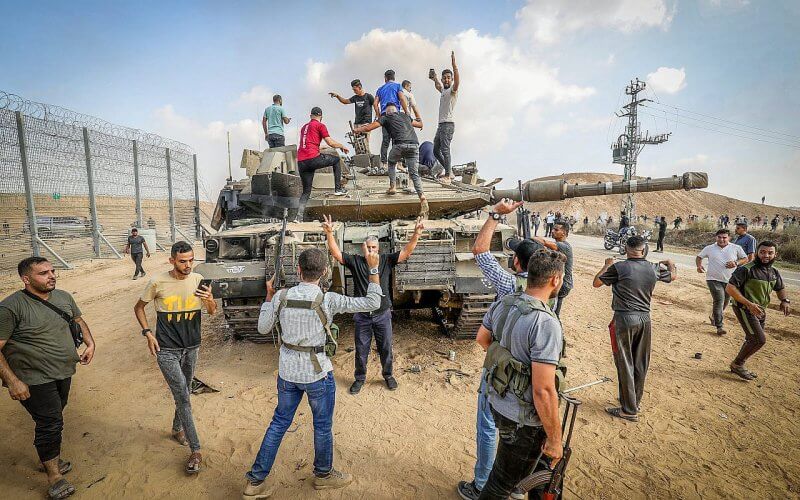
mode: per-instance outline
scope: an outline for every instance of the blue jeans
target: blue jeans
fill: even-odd
[[[266,432],[252,468],[246,475],[247,479],[253,482],[263,481],[269,474],[274,463],[281,442],[293,419],[304,393],[307,395],[313,418],[315,459],[314,460],[314,475],[323,477],[331,472],[333,459],[333,444],[332,423],[335,401],[335,383],[332,370],[322,379],[309,384],[298,384],[286,381],[279,376],[277,380],[278,402],[271,422]]]
[[[485,378],[485,370],[482,370],[480,386],[478,396],[477,415],[476,428],[477,458],[474,470],[474,481],[475,485],[478,489],[482,489],[487,481],[493,466],[497,445],[497,433],[495,424],[488,398],[488,391]]]

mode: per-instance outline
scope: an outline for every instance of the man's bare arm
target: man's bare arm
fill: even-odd
[[[605,259],[604,266],[600,270],[595,276],[593,280],[593,288],[599,288],[605,285],[600,278],[610,267],[614,262],[613,258],[610,257]]]
[[[0,378],[8,387],[10,397],[14,400],[18,400],[22,401],[27,400],[30,396],[29,387],[17,377],[7,362],[6,358],[1,352],[8,340],[0,340]]]
[[[547,240],[543,237],[534,236],[531,239],[538,242],[544,246],[545,247],[551,250],[558,251],[558,247],[556,243],[553,241]]]
[[[266,116],[262,117],[262,126],[265,136],[269,135],[268,134],[268,122]]]
[[[443,89],[443,87],[441,83],[436,75],[433,76],[432,80],[437,91],[438,91],[441,93]]]
[[[492,341],[492,332],[488,329],[485,326],[481,325],[478,330],[476,336],[476,341],[481,347],[485,351],[487,351]]]
[[[378,117],[380,116],[380,101],[378,96],[376,95],[374,98],[373,105],[375,116]]]
[[[454,93],[458,92],[460,80],[458,66],[457,67],[454,51],[451,51],[451,58],[453,74],[453,78],[454,84],[453,82],[452,92]]]
[[[417,118],[412,121],[412,126],[416,128],[422,129],[423,128],[423,124],[421,120],[422,119]]]
[[[358,133],[364,133],[381,127],[381,126],[380,122],[376,120],[368,124],[360,125],[356,127],[354,127],[354,131]]]
[[[672,261],[670,259],[666,259],[661,261],[658,263],[666,266],[670,273],[671,277],[671,281],[675,281],[678,277],[676,264]]]
[[[326,235],[326,239],[329,251],[332,257],[340,264],[344,264],[342,253],[335,238],[332,218],[328,215],[324,215],[324,220],[322,224],[322,227]]]
[[[332,98],[336,98],[341,103],[346,105],[351,103],[348,99],[344,98],[340,95],[339,94],[334,92],[330,92],[329,94]]]
[[[412,254],[418,242],[418,240],[424,228],[422,221],[418,218],[416,222],[415,229],[409,241],[401,251],[397,262],[405,262]]]
[[[532,362],[531,367],[531,381],[533,393],[533,403],[547,435],[547,440],[543,449],[546,454],[556,460],[560,459],[563,452],[562,447],[562,437],[558,407],[558,395],[555,385],[555,365],[544,363]]]
[[[490,250],[491,239],[499,222],[495,220],[490,216],[486,221],[477,236],[472,251],[475,256]],[[508,199],[504,199],[493,206],[492,211],[501,215],[505,215],[512,212],[524,203],[522,202],[514,202]]]

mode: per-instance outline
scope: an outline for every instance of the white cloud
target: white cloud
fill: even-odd
[[[368,92],[373,93],[383,81],[383,70],[390,68],[396,71],[398,82],[406,78],[412,82],[414,93],[426,127],[420,134],[420,140],[432,140],[436,128],[439,96],[427,76],[429,67],[439,71],[450,66],[450,50],[456,52],[461,81],[456,109],[455,161],[468,161],[487,151],[503,147],[524,127],[526,115],[538,112],[541,107],[578,102],[594,94],[595,90],[591,87],[565,83],[560,80],[557,70],[528,54],[502,36],[481,35],[474,29],[446,37],[439,43],[412,32],[375,29],[348,43],[341,58],[327,62],[311,61],[307,63],[306,81],[312,94],[318,95],[330,91],[344,92],[353,78],[360,78]],[[332,100],[322,104],[332,134],[342,136],[345,130],[336,124],[346,124],[353,116],[352,106],[345,107]],[[523,136],[539,133],[529,129]]]
[[[516,14],[518,34],[544,44],[556,43],[566,35],[591,28],[599,28],[612,29],[626,33],[647,28],[655,28],[668,29],[674,16],[675,4],[669,5],[667,0],[574,0],[567,2],[560,0],[530,0]]]
[[[615,63],[615,55],[614,53],[610,53],[605,62],[606,65],[609,66],[613,66]]]
[[[647,75],[646,80],[649,86],[656,92],[670,94],[674,94],[686,87],[686,77],[685,68],[676,69],[678,68],[659,67],[656,71]]]
[[[249,90],[241,93],[235,103],[236,104],[253,105],[253,104],[265,107],[272,103],[272,98],[274,94],[273,90],[263,85],[256,85]]]
[[[546,126],[545,133],[550,137],[558,137],[563,135],[568,132],[579,133],[591,132],[607,128],[609,123],[609,117],[603,118],[584,118],[576,116],[570,116],[567,121],[562,121],[554,122]]]

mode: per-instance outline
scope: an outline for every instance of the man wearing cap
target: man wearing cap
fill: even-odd
[[[345,105],[354,104],[355,115],[353,123],[354,127],[371,123],[373,107],[375,99],[372,95],[364,91],[360,79],[355,79],[351,81],[351,87],[354,93],[352,97],[348,98],[344,98],[340,94],[333,92],[328,93],[331,98],[335,98],[341,103]],[[369,143],[369,132],[366,132],[367,144]]]
[[[273,104],[265,109],[262,119],[262,126],[269,148],[280,147],[285,145],[284,125],[289,123],[291,118],[287,117],[282,104],[282,97],[277,94],[273,96]]]
[[[128,237],[126,246],[123,253],[127,254],[130,253],[132,259],[135,264],[135,272],[132,279],[135,280],[141,275],[143,278],[146,274],[142,266],[143,254],[143,248],[148,258],[150,257],[150,252],[144,237],[139,235],[137,228],[132,228],[130,236]]]
[[[484,276],[495,288],[498,300],[520,288],[524,288],[527,277],[527,268],[530,258],[540,245],[530,240],[511,240],[508,246],[515,252],[512,260],[513,274],[503,268],[490,251],[491,240],[502,217],[516,210],[524,202],[514,202],[504,198],[493,207],[486,221],[477,236],[472,249],[476,261]],[[474,469],[474,479],[469,482],[460,480],[457,490],[462,499],[469,500],[477,499],[487,481],[493,466],[497,445],[497,432],[489,401],[485,378],[482,372],[477,405],[476,431],[477,457]],[[516,492],[510,498],[525,498]]]
[[[329,147],[341,150],[347,155],[349,149],[331,138],[327,128],[322,122],[322,110],[318,107],[313,107],[310,116],[311,120],[301,128],[297,157],[298,167],[303,189],[301,194],[297,216],[297,221],[303,221],[305,208],[311,193],[314,175],[316,170],[327,167],[333,167],[334,173],[335,195],[340,196],[348,193],[341,185],[342,174],[340,164],[341,159],[337,156],[320,153],[320,143],[324,140]]]
[[[756,247],[757,243],[755,237],[748,233],[748,223],[744,220],[736,223],[735,230],[736,237],[733,241],[733,243],[741,247],[747,255],[747,263],[752,262],[755,257]]]
[[[412,120],[409,114],[397,112],[397,108],[392,102],[385,107],[385,113],[372,123],[355,128],[355,132],[367,132],[382,126],[392,141],[392,148],[388,156],[389,163],[388,172],[390,184],[387,194],[392,195],[396,194],[396,165],[402,159],[405,165],[421,204],[421,216],[427,217],[428,205],[422,186],[417,167],[419,144],[414,128],[422,128],[422,122],[418,119]]]
[[[385,83],[376,92],[374,103],[375,116],[380,116],[384,115],[387,104],[394,104],[397,109],[402,109],[404,113],[409,114],[408,104],[402,86],[395,81],[395,71],[390,69],[384,73]],[[390,137],[387,130],[382,128],[383,136],[381,146],[380,158],[383,168],[387,168]]]

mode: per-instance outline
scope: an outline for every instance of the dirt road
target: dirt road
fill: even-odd
[[[743,337],[730,312],[725,315],[730,334],[719,339],[707,321],[710,298],[701,276],[684,271],[676,284],[658,284],[654,306],[653,355],[639,424],[612,420],[602,409],[615,401],[616,383],[607,383],[576,393],[584,402],[577,421],[573,460],[566,482],[569,498],[783,498],[800,496],[800,366],[797,362],[800,324],[796,316],[785,318],[769,311],[767,346],[754,357],[750,368],[759,374],[758,381],[748,383],[734,377],[726,370]],[[63,456],[75,464],[70,476],[81,498],[237,498],[276,403],[276,350],[271,346],[223,341],[219,318],[204,318],[204,340],[197,376],[221,389],[219,393],[193,396],[194,411],[207,467],[197,477],[187,478],[181,470],[187,452],[168,438],[174,406],[165,383],[138,330],[131,308],[145,283],[128,279],[133,265],[127,260],[96,262],[60,274],[59,287],[74,293],[98,341],[97,357],[90,367],[78,367],[66,416]],[[281,486],[276,498],[407,499],[456,498],[455,483],[472,477],[475,454],[475,405],[482,351],[471,342],[454,343],[440,336],[427,311],[395,322],[396,373],[400,386],[396,393],[384,390],[379,365],[372,357],[366,388],[356,398],[347,393],[353,371],[352,322],[344,319],[342,349],[334,361],[338,390],[334,428],[336,466],[354,474],[355,482],[344,490],[320,493],[311,487],[313,454],[310,412],[305,402],[283,443],[271,478]],[[603,261],[595,252],[576,248],[576,287],[563,307],[570,387],[606,376],[615,378],[606,325],[610,318],[610,289],[592,290],[589,281]],[[2,390],[0,397],[0,480],[3,498],[39,499],[45,488],[45,476],[36,470],[32,423],[27,413]],[[160,254],[144,264],[149,270],[166,269],[166,259]],[[0,281],[0,297],[17,288],[15,280]],[[456,350],[454,363],[434,351]],[[470,377],[448,376],[447,369],[460,369]],[[423,367],[420,375],[404,371],[414,363]],[[692,358],[695,352],[703,352],[702,361]]]

